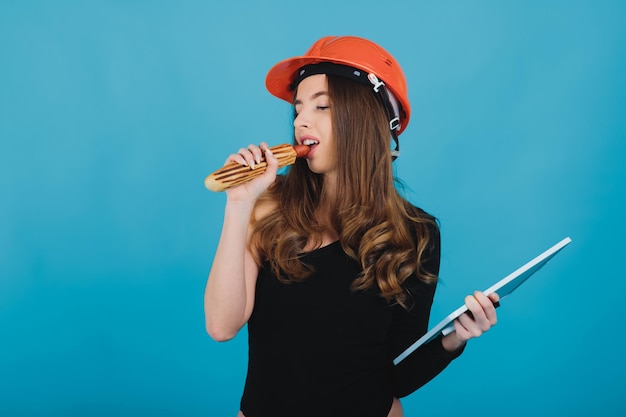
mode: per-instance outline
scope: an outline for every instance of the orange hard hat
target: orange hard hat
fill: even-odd
[[[303,56],[293,57],[279,62],[270,69],[266,77],[266,87],[271,94],[291,103],[293,99],[293,84],[297,77],[300,69],[307,65],[327,62],[350,67],[366,72],[377,93],[376,82],[382,81],[388,92],[392,93],[391,102],[396,101],[400,104],[400,108],[395,111],[399,120],[396,124],[397,134],[405,130],[410,118],[410,107],[406,79],[402,69],[394,57],[382,47],[371,41],[363,38],[352,36],[328,36],[317,40]]]

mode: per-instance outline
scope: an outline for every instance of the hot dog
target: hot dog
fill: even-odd
[[[255,165],[255,169],[233,162],[228,164],[217,170],[205,178],[204,183],[206,188],[211,191],[219,192],[240,185],[253,179],[264,173],[267,165],[264,155],[260,163]],[[279,168],[293,164],[297,158],[305,157],[309,151],[309,146],[303,145],[294,145],[282,144],[270,148],[273,154],[279,162]]]

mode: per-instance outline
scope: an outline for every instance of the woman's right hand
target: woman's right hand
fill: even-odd
[[[261,161],[263,155],[267,163],[266,171],[258,177],[235,187],[226,190],[227,197],[231,201],[255,201],[275,180],[278,168],[278,161],[274,156],[265,142],[262,142],[258,145],[251,144],[246,148],[242,148],[235,154],[231,154],[225,162],[225,165],[234,162],[254,169]]]

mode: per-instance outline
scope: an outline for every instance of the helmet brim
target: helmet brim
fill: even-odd
[[[287,101],[291,103],[293,99],[293,92],[290,87],[297,75],[297,71],[305,65],[314,64],[322,62],[327,62],[349,66],[361,70],[369,72],[376,73],[376,71],[363,65],[364,64],[342,59],[336,59],[325,57],[298,56],[284,60],[274,65],[268,72],[266,78],[266,88],[271,94],[279,98]]]

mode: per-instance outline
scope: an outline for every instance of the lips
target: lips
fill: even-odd
[[[308,155],[307,153],[307,158],[311,157],[315,149],[319,144],[319,142],[316,138],[310,137],[304,137],[300,138],[300,143],[309,146],[310,149]]]

